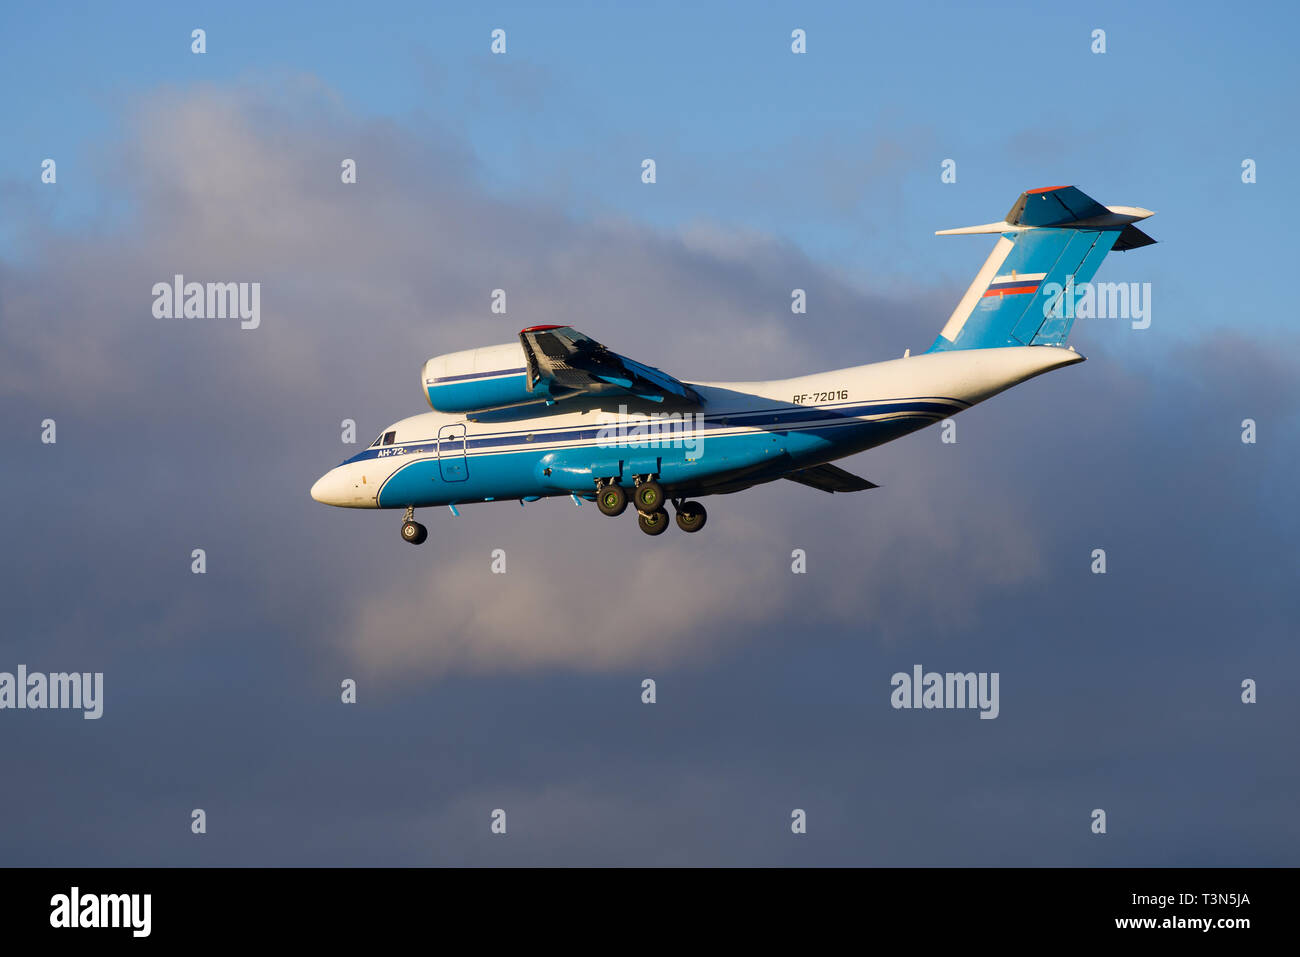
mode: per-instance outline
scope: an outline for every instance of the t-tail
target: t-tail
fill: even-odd
[[[930,352],[1035,345],[1064,346],[1073,322],[1073,309],[1062,308],[1062,298],[1080,284],[1090,282],[1108,251],[1126,251],[1156,242],[1132,224],[1153,215],[1141,207],[1104,206],[1071,185],[1030,190],[1021,194],[1003,222],[939,231],[936,235],[1001,234],[995,247],[931,347]]]

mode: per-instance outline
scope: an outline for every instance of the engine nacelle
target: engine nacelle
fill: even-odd
[[[507,408],[545,400],[545,396],[527,390],[526,361],[522,345],[517,342],[468,350],[436,356],[426,361],[422,373],[422,384],[430,405],[435,411],[462,414]]]

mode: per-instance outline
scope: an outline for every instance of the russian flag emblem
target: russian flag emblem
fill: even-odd
[[[1036,292],[1046,273],[1030,273],[1018,274],[1014,273],[995,276],[981,298],[996,297],[1010,295],[1031,294]]]

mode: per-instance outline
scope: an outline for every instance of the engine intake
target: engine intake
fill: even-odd
[[[544,399],[528,389],[526,362],[523,349],[519,341],[506,344],[479,348],[435,356],[425,363],[422,373],[422,384],[429,404],[435,411],[462,414],[501,409],[538,402]]]

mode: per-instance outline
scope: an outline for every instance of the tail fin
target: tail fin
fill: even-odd
[[[1031,190],[1021,194],[1003,222],[939,231],[937,235],[997,233],[1002,236],[930,349],[931,352],[1027,345],[1064,345],[1073,322],[1072,310],[1056,309],[1070,276],[1075,284],[1090,282],[1108,251],[1137,248],[1156,242],[1132,224],[1153,214],[1140,207],[1103,206],[1074,186],[1059,186]]]

